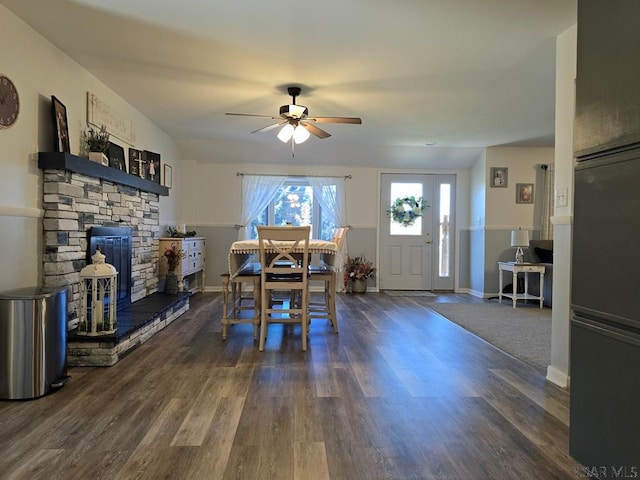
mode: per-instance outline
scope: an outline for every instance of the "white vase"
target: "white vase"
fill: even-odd
[[[109,166],[109,160],[107,156],[103,153],[101,152],[89,152],[88,156],[90,160],[100,164],[104,166]]]

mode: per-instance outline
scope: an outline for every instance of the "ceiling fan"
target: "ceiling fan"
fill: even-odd
[[[282,142],[287,143],[290,139],[292,143],[292,155],[294,144],[302,143],[308,139],[311,134],[321,139],[328,138],[331,134],[313,124],[316,123],[328,123],[361,124],[363,119],[356,117],[308,117],[308,107],[296,104],[296,98],[301,94],[301,87],[288,87],[288,92],[292,99],[291,104],[281,106],[279,112],[279,117],[269,115],[234,113],[226,113],[226,115],[245,116],[267,118],[278,120],[277,123],[260,128],[251,132],[252,133],[265,132],[283,126],[277,136]]]

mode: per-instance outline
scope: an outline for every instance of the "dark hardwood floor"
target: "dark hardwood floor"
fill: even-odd
[[[345,479],[575,479],[577,464],[568,454],[568,392],[549,383],[532,368],[494,348],[429,309],[431,302],[483,302],[470,296],[449,294],[430,297],[393,297],[380,293],[338,296],[340,334],[334,334],[327,320],[313,320],[307,353],[301,351],[299,328],[271,326],[265,352],[259,353],[250,325],[233,325],[226,342],[221,342],[221,307],[219,294],[196,294],[191,299],[191,311],[110,368],[70,368],[71,381],[59,391],[34,401],[0,401],[0,479]]]

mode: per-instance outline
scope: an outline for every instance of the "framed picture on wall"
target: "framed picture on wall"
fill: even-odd
[[[133,175],[145,178],[143,159],[142,158],[142,151],[133,148],[129,148],[129,173]]]
[[[119,145],[109,142],[108,149],[109,166],[125,172],[127,171],[124,150],[124,148]]]
[[[59,152],[65,152],[70,153],[69,133],[68,128],[66,107],[60,101],[57,97],[52,96],[52,114],[54,126],[54,151]]]
[[[517,183],[516,186],[516,204],[530,204],[534,203],[534,183]]]
[[[146,175],[145,178],[158,184],[161,184],[160,154],[144,150],[143,153],[143,158],[145,165],[145,171]]]
[[[172,188],[172,168],[169,164],[164,164],[163,167],[163,172],[164,180],[163,185],[167,187],[168,188]]]
[[[504,167],[492,167],[490,170],[490,187],[508,187],[508,168]]]

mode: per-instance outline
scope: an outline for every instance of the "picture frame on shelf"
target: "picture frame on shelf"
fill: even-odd
[[[126,161],[125,159],[124,148],[121,146],[111,142],[109,142],[108,150],[109,166],[122,171],[127,172]]]
[[[145,178],[158,184],[161,185],[161,170],[160,168],[161,164],[160,159],[161,157],[159,153],[155,153],[144,149],[143,154],[143,159],[145,163]]]
[[[164,164],[163,167],[163,176],[164,180],[163,185],[171,190],[172,186],[172,168],[169,164]]]
[[[53,96],[51,97],[52,103],[52,117],[54,128],[54,152],[63,152],[70,153],[69,133],[67,119],[67,112],[65,106],[57,97]]]
[[[516,183],[516,204],[534,204],[534,183]]]
[[[145,178],[145,174],[144,161],[142,155],[143,151],[133,148],[129,148],[129,173],[133,175]]]
[[[508,168],[504,167],[490,167],[490,186],[493,188],[504,188],[508,187]]]

